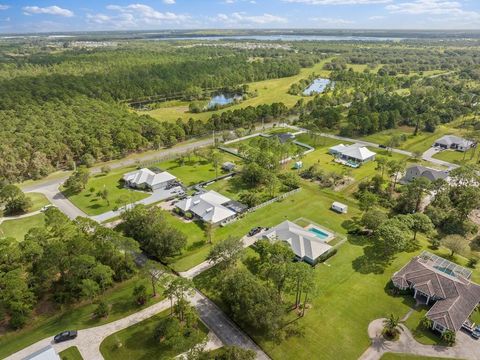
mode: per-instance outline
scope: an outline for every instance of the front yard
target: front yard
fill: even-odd
[[[478,153],[476,149],[471,149],[465,152],[450,150],[441,151],[433,156],[434,158],[449,162],[450,163],[462,165],[469,164],[478,164]]]

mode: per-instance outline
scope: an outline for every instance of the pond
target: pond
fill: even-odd
[[[242,96],[238,95],[220,94],[216,94],[218,95],[213,96],[208,104],[207,108],[210,109],[214,108],[216,106],[224,106],[232,103],[238,100],[238,101],[242,100]]]
[[[310,96],[315,94],[322,93],[325,89],[331,82],[329,79],[321,78],[317,78],[303,91],[303,95]]]

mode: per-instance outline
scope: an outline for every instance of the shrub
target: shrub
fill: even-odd
[[[147,290],[144,284],[135,286],[133,291],[133,295],[136,303],[141,306],[145,304],[147,301]]]
[[[101,167],[101,173],[104,175],[108,175],[106,174],[110,173],[111,169],[109,166],[106,165]]]
[[[478,264],[478,259],[476,258],[470,258],[468,262],[467,266],[471,268],[476,268],[477,262]]]
[[[450,330],[447,330],[443,332],[442,336],[442,340],[446,342],[447,344],[451,346],[455,344],[456,340],[456,333]]]
[[[94,316],[97,318],[104,318],[108,316],[109,314],[110,309],[108,304],[104,301],[100,301],[97,307],[94,312]]]

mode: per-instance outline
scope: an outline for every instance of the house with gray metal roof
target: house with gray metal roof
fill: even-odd
[[[448,260],[425,251],[415,257],[401,269],[393,275],[392,280],[394,286],[402,290],[412,289],[414,298],[418,301],[432,306],[425,316],[433,322],[433,329],[442,333],[448,330],[457,332],[469,318],[480,302],[480,286],[470,281],[471,271]]]
[[[156,172],[151,170],[147,168],[143,168],[138,170],[124,174],[123,179],[126,186],[133,188],[152,191],[165,188],[170,184],[174,182],[177,178],[173,175],[165,171]]]
[[[434,146],[444,149],[451,149],[460,151],[464,152],[471,148],[475,145],[475,142],[453,135],[446,135],[435,141]]]
[[[441,179],[446,179],[450,173],[446,170],[439,170],[427,167],[420,165],[411,165],[406,171],[404,177],[399,181],[404,184],[412,181],[417,178],[421,178],[422,177],[427,179],[432,182]]]

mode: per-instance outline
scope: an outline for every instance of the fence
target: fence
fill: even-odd
[[[295,189],[286,193],[280,195],[276,197],[258,205],[254,207],[248,209],[247,212],[252,212],[271,204],[278,201],[285,199],[285,198],[297,193],[302,189],[300,188],[296,188],[298,189]]]

